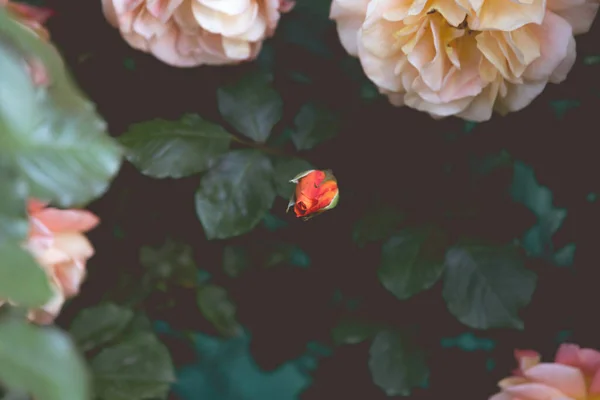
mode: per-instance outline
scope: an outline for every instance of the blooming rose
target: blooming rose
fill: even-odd
[[[296,184],[295,192],[289,202],[288,209],[293,206],[294,212],[297,217],[302,217],[305,221],[323,212],[331,209],[335,207],[339,200],[339,191],[336,179],[331,170],[319,171],[321,170],[309,170],[298,175],[289,182]]]
[[[330,17],[336,21],[341,42],[349,53],[359,57],[366,74],[396,107],[404,105],[426,112],[437,118],[454,115],[473,121],[484,121],[490,118],[494,109],[502,114],[522,109],[541,93],[548,82],[559,83],[565,79],[575,60],[576,53],[573,35],[588,32],[598,9],[598,0],[333,0]]]
[[[273,35],[280,17],[280,13],[289,11],[293,6],[292,0],[102,0],[103,10],[108,21],[114,26],[119,28],[122,36],[132,47],[152,54],[165,63],[179,67],[190,67],[206,64],[215,65],[234,64],[255,58],[259,53],[263,40]]]
[[[29,319],[35,322],[44,324],[51,323],[59,313],[65,300],[76,295],[86,274],[86,262],[94,253],[93,247],[82,233],[94,228],[99,222],[98,217],[86,210],[63,210],[46,207],[46,204],[36,200],[29,200],[28,207],[30,230],[27,242],[25,246],[32,254],[39,264],[46,272],[54,293],[53,297],[42,308],[29,311]]]
[[[516,351],[515,353],[519,366],[512,377],[505,378],[498,383],[501,392],[492,396],[489,400],[522,400],[526,399],[537,400],[595,400],[600,399],[600,352],[592,349],[583,349],[576,345],[570,344],[562,344],[558,351],[554,363],[541,363],[539,354],[533,351]]]

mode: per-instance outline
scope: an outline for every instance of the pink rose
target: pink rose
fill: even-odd
[[[359,58],[366,74],[396,107],[405,105],[428,113],[436,118],[454,115],[473,121],[490,120],[493,109],[502,114],[522,109],[541,93],[548,82],[558,83],[564,80],[575,61],[576,53],[573,35],[588,31],[598,10],[598,0],[440,0],[432,2],[417,0],[333,0],[330,17],[336,21],[341,42],[349,53]]]
[[[264,40],[273,35],[280,17],[280,13],[289,11],[293,6],[293,1],[287,0],[102,0],[103,10],[107,19],[113,26],[118,27],[123,37],[132,47],[152,54],[165,63],[179,67],[192,67],[206,64],[213,65],[234,64],[256,58]]]
[[[36,200],[29,200],[28,207],[30,230],[28,240],[25,246],[33,255],[40,265],[46,272],[54,292],[53,298],[46,304],[39,309],[30,311],[29,318],[35,322],[44,324],[52,322],[59,313],[65,300],[78,294],[80,286],[86,275],[86,262],[94,253],[94,249],[83,233],[95,227],[99,222],[98,217],[86,210],[62,210],[48,207],[43,203]]]
[[[512,377],[505,378],[498,383],[501,392],[491,396],[489,400],[522,400],[526,399],[537,400],[553,400],[596,399],[600,398],[600,352],[592,349],[583,349],[576,345],[570,344],[562,344],[558,351],[554,363],[541,363],[539,354],[532,351],[516,351],[515,355],[520,366]]]

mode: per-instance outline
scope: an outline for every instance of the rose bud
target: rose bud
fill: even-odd
[[[286,212],[293,206],[296,217],[301,218],[305,221],[321,213],[334,208],[337,204],[339,200],[339,191],[336,179],[331,170],[311,170],[301,173],[288,182],[296,184],[296,189],[289,202]]]

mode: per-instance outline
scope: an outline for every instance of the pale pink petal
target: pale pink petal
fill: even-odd
[[[27,211],[29,214],[33,214],[41,210],[47,206],[49,202],[44,202],[37,199],[28,199],[27,206]]]
[[[235,15],[227,15],[211,9],[196,2],[192,2],[192,10],[194,17],[200,26],[210,32],[227,36],[232,36],[241,34],[249,29],[257,17],[259,10],[258,4],[253,1],[250,8],[242,13]]]
[[[47,208],[36,213],[36,219],[40,221],[45,227],[54,232],[86,232],[92,229],[98,225],[100,221],[98,217],[92,213],[86,210],[77,210],[73,209],[69,210],[63,210],[52,208]]]
[[[65,300],[65,298],[61,290],[56,284],[52,284],[53,290],[53,297],[44,305],[40,309],[36,309],[30,310],[28,314],[28,318],[32,321],[36,323],[46,325],[52,323],[61,310]]]
[[[280,2],[279,11],[282,13],[286,13],[291,11],[295,6],[295,1],[289,0],[280,0]]]
[[[522,372],[526,370],[535,365],[539,364],[541,358],[540,354],[532,350],[522,350],[516,349],[514,352],[514,356],[517,361],[520,371]]]
[[[121,14],[130,12],[141,6],[146,0],[111,0],[114,9],[117,14]]]
[[[557,14],[567,21],[572,26],[573,34],[577,35],[587,33],[590,29],[595,19],[600,6],[600,2],[596,0],[589,0],[584,4],[555,11],[556,15]]]
[[[567,54],[563,61],[559,64],[550,77],[549,81],[556,84],[560,83],[566,79],[568,74],[572,68],[575,63],[576,59],[576,45],[575,38],[571,36],[569,39],[569,43],[567,49]]]
[[[86,260],[94,255],[94,250],[90,242],[84,235],[77,233],[62,233],[56,235],[54,239],[53,248],[61,251],[67,254],[74,259],[81,259]]]
[[[102,12],[103,12],[106,19],[112,26],[117,27],[119,26],[119,20],[117,16],[117,12],[115,11],[115,7],[112,0],[102,0]]]
[[[248,59],[251,54],[251,49],[250,45],[247,41],[243,40],[239,40],[226,38],[223,38],[222,44],[225,51],[226,56],[231,59],[237,60],[241,60]]]
[[[49,237],[52,235],[52,231],[46,226],[36,217],[30,217],[29,220],[30,227],[29,236],[32,237]]]
[[[498,382],[498,386],[502,389],[513,386],[523,384],[528,382],[529,381],[525,378],[518,376],[513,376],[511,377],[505,378]]]
[[[149,44],[149,51],[158,59],[170,65],[178,67],[193,67],[198,65],[202,62],[189,54],[178,51],[177,45],[180,33],[175,27],[172,27],[162,35],[153,39]]]
[[[526,400],[553,400],[566,399],[566,395],[560,391],[550,386],[539,383],[524,383],[524,384],[507,387],[504,392],[519,399]]]
[[[35,254],[36,258],[40,265],[47,269],[52,268],[53,265],[70,261],[72,256],[68,253],[60,249],[53,247],[51,247],[40,253]]]
[[[514,398],[516,397],[504,392],[500,392],[490,397],[488,400],[519,400]]]
[[[536,382],[545,384],[557,389],[566,395],[577,398],[586,396],[586,383],[582,372],[577,368],[561,364],[553,363],[541,363],[524,371],[524,376]]]
[[[555,12],[561,10],[569,9],[570,8],[580,6],[586,3],[588,0],[547,0],[547,6],[548,10]]]
[[[529,82],[521,84],[507,84],[507,96],[498,98],[496,104],[496,110],[503,114],[518,111],[529,105],[544,89],[547,83],[546,81],[542,81],[538,82]]]
[[[237,15],[242,13],[247,10],[251,6],[252,2],[251,0],[194,0],[199,3],[209,8],[222,13],[229,15]]]
[[[78,260],[72,260],[72,261],[57,265],[54,270],[56,278],[60,285],[65,297],[71,297],[77,294],[86,274],[85,264]]]
[[[173,14],[176,9],[181,5],[184,0],[149,0],[146,7],[147,7],[148,12],[163,23],[166,23]]]
[[[349,54],[354,56],[358,56],[358,42],[359,30],[364,21],[362,18],[340,17],[337,21],[337,31],[342,45]]]
[[[530,64],[524,75],[528,79],[535,80],[548,79],[559,65],[564,61],[568,54],[572,31],[571,26],[562,18],[551,12],[547,12],[543,22],[540,26],[530,26],[540,41],[540,48],[541,56]]]
[[[473,99],[473,101],[462,111],[457,115],[467,120],[477,122],[483,122],[488,120],[491,118],[497,96],[498,89],[498,85],[495,81],[494,83],[487,85],[481,93]]]

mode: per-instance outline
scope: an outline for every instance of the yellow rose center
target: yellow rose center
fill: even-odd
[[[452,14],[452,21],[447,18],[451,13],[431,9],[420,14],[403,18],[394,34],[397,46],[405,55],[410,63],[423,73],[428,68],[439,77],[438,82],[431,80],[425,82],[430,89],[437,91],[442,87],[442,81],[449,77],[452,78],[464,72],[477,70],[480,79],[486,83],[496,82],[502,95],[504,82],[518,84],[523,83],[523,75],[530,64],[540,56],[540,45],[534,29],[529,24],[509,32],[501,31],[481,31],[470,28],[470,16],[465,13],[461,15]]]

